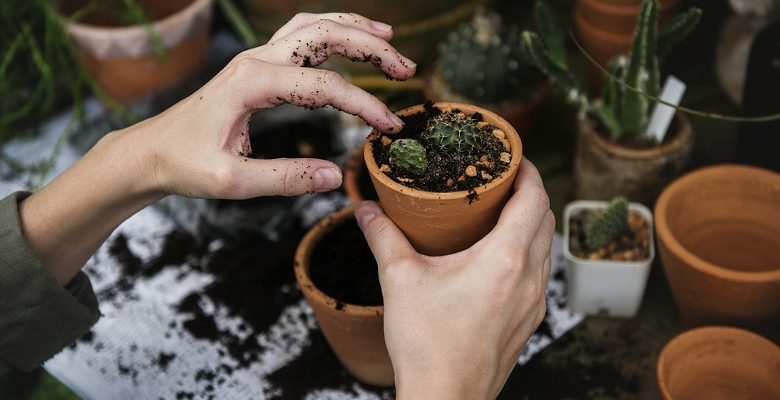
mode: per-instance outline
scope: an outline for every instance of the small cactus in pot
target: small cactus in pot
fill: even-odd
[[[411,139],[399,139],[392,143],[389,150],[390,158],[390,163],[396,168],[415,176],[423,175],[427,169],[427,151],[417,140]]]
[[[484,137],[476,121],[462,113],[442,113],[429,120],[426,131],[422,133],[421,137],[442,152],[451,154],[458,153],[473,153]]]

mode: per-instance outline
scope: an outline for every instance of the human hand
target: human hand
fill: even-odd
[[[555,226],[555,219],[549,207],[549,200],[537,170],[531,162],[524,159],[514,184],[515,192],[506,205],[495,228],[485,237],[467,250],[447,256],[433,257],[418,254],[400,231],[374,202],[364,202],[356,211],[356,217],[376,258],[384,299],[384,327],[386,344],[394,367],[398,399],[415,398],[496,398],[514,366],[525,343],[544,318],[546,307],[545,292],[551,266],[550,252]]]
[[[241,53],[201,89],[163,113],[128,129],[140,133],[133,143],[152,170],[153,186],[163,193],[176,193],[194,197],[241,199],[269,195],[291,195],[334,189],[341,185],[341,172],[334,163],[315,159],[289,159],[259,160],[246,157],[252,152],[247,131],[248,122],[253,112],[286,103],[312,108],[330,105],[346,112],[360,116],[371,125],[384,132],[398,132],[404,124],[383,103],[373,96],[347,82],[333,71],[308,68],[323,63],[331,54],[339,54],[357,61],[371,62],[392,78],[407,79],[415,74],[415,64],[401,55],[387,42],[393,36],[392,27],[354,14],[331,13],[327,14],[299,14],[277,31],[268,43]]]

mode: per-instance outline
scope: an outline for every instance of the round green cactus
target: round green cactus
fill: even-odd
[[[390,146],[389,152],[390,158],[390,163],[395,167],[412,175],[419,176],[425,174],[427,167],[427,153],[425,148],[417,141],[413,139],[397,139]]]
[[[493,104],[516,100],[521,97],[524,87],[529,87],[529,78],[535,75],[523,58],[520,30],[515,26],[504,28],[499,14],[480,8],[471,22],[463,24],[449,35],[447,40],[439,45],[441,60],[438,66],[438,71],[442,79],[453,92],[469,100],[485,104]]]
[[[480,142],[484,137],[474,119],[461,113],[446,112],[438,115],[430,119],[426,129],[420,136],[444,153],[472,153]]]
[[[610,201],[608,205],[598,216],[586,232],[586,246],[592,250],[600,248],[607,245],[612,241],[619,237],[625,230],[627,225],[629,209],[626,199],[619,197]]]

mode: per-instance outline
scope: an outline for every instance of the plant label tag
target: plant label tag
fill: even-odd
[[[656,102],[650,121],[646,129],[646,136],[655,139],[657,143],[661,143],[664,139],[675,113],[675,108],[668,105]],[[669,75],[665,82],[660,95],[660,99],[666,102],[678,106],[686,90],[686,84],[676,77]]]

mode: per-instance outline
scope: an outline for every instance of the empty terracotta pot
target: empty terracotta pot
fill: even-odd
[[[760,330],[780,327],[780,174],[760,168],[735,165],[721,165],[697,170],[676,180],[663,191],[655,207],[655,216],[659,249],[667,279],[683,321],[690,325],[717,324],[737,325]]]
[[[473,189],[478,197],[474,200],[469,191],[463,191],[440,193],[413,189],[396,182],[379,170],[372,151],[372,142],[378,139],[379,133],[375,130],[368,136],[364,150],[364,158],[383,209],[406,236],[418,252],[428,255],[440,255],[449,254],[466,249],[483,237],[494,227],[505,204],[512,192],[513,183],[522,157],[522,146],[520,138],[511,124],[496,114],[483,108],[467,104],[442,102],[433,105],[444,111],[457,109],[468,114],[481,113],[484,121],[493,125],[504,132],[510,143],[511,160],[508,169],[488,183]],[[423,105],[418,105],[396,112],[400,116],[411,115],[425,111]]]
[[[126,25],[119,21],[116,15],[102,10],[88,15],[83,19],[67,25],[68,32],[77,45],[79,60],[111,98],[126,102],[153,90],[173,83],[195,72],[202,65],[206,51],[212,12],[212,0],[177,0],[173,1],[139,1],[154,29],[159,35],[166,49],[165,59],[161,62],[155,55],[150,33],[142,25]],[[84,6],[86,2],[82,0],[61,0],[57,7],[63,15],[69,15]]]
[[[308,303],[311,307],[322,332],[336,355],[347,370],[359,380],[373,385],[384,386],[392,385],[394,381],[394,373],[384,340],[383,327],[383,306],[362,306],[341,302],[329,296],[317,288],[311,279],[309,271],[310,263],[309,259],[311,252],[324,235],[328,234],[333,228],[344,221],[354,217],[355,206],[334,212],[313,226],[300,242],[295,255],[294,268],[296,279]]]
[[[646,148],[635,148],[622,145],[606,138],[595,130],[591,121],[584,118],[579,120],[574,166],[575,197],[580,199],[599,200],[607,200],[619,196],[625,197],[629,200],[651,205],[666,185],[683,173],[688,165],[694,140],[694,133],[688,118],[683,114],[678,113],[671,127],[669,140],[657,146]]]
[[[755,400],[780,399],[780,348],[767,339],[748,331],[727,327],[705,327],[688,331],[676,337],[665,346],[659,357],[657,368],[658,386],[665,400]]]

